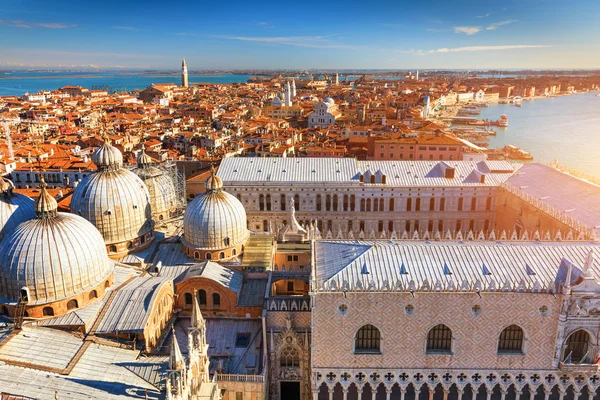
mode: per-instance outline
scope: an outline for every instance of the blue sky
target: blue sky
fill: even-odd
[[[223,1],[210,2],[105,0],[101,2],[83,1],[0,0],[0,68],[23,66],[86,66],[136,68],[178,69],[181,57],[186,57],[190,69],[301,68],[374,68],[387,69],[422,68],[600,68],[600,0],[566,0],[388,1],[303,1],[299,2]]]

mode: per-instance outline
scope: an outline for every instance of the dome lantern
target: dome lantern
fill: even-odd
[[[221,178],[220,178],[216,175],[216,171],[213,164],[211,168],[211,176],[206,180],[205,184],[206,188],[206,192],[209,193],[218,192],[222,190],[223,184]]]
[[[139,168],[145,168],[150,166],[154,163],[153,162],[152,158],[148,155],[146,154],[144,145],[142,145],[141,150],[141,152],[137,159],[137,163]]]
[[[101,170],[116,170],[120,169],[123,165],[123,158],[121,153],[118,149],[111,145],[111,141],[107,134],[103,130],[102,136],[104,142],[92,155],[92,160],[97,167]]]
[[[49,194],[47,190],[47,185],[44,180],[43,175],[39,174],[41,175],[41,181],[40,185],[41,191],[40,195],[34,204],[36,213],[38,219],[45,219],[55,217],[57,216],[57,212],[58,206],[57,202],[54,197]]]

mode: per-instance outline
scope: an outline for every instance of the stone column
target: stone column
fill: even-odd
[[[457,386],[457,393],[458,395],[457,400],[462,400],[462,397],[464,393],[464,388],[461,388]],[[473,400],[475,400],[474,398]]]
[[[492,388],[488,388],[486,385],[487,400],[491,400],[491,396],[493,392],[493,386]]]
[[[402,386],[400,386],[400,391],[401,395],[400,400],[404,400],[405,399],[406,389],[407,391],[406,387]],[[392,389],[393,388],[390,388],[390,394]],[[418,396],[415,392],[417,399],[418,397]],[[387,399],[389,400],[389,398]]]
[[[548,400],[551,393],[552,388],[548,388],[544,387],[545,400]]]
[[[328,386],[328,394],[329,400],[333,400],[333,398],[335,386],[333,388]]]
[[[435,387],[433,388],[428,387],[430,386],[425,386],[428,388],[429,392],[429,400],[433,400],[435,389]]]
[[[500,389],[501,391],[501,400],[505,400],[505,398],[507,391],[506,389],[501,387]]]
[[[373,387],[373,385],[371,386],[372,388],[372,393],[371,400],[376,400],[376,397],[378,386]]]
[[[443,400],[448,400],[449,390],[448,388],[443,387]]]
[[[529,392],[529,400],[534,400],[535,393],[537,392],[537,388],[534,388],[530,386],[528,386]]]
[[[348,388],[343,386],[342,385],[343,395],[343,400],[347,400]]]
[[[312,392],[313,394],[313,400],[318,400],[319,388],[313,388]]]
[[[392,388],[390,387],[386,387],[386,400],[390,400],[392,391]],[[401,395],[401,400],[403,400],[403,395]]]

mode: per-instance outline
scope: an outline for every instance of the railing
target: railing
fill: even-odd
[[[217,382],[221,381],[228,382],[243,382],[260,383],[264,383],[265,379],[264,375],[255,375],[233,374],[225,374],[215,373],[216,378],[215,378]]]
[[[599,371],[599,365],[595,364],[574,364],[559,362],[559,369],[566,372],[577,373],[595,373]]]
[[[593,229],[581,223],[573,217],[569,216],[564,212],[556,208],[549,205],[543,201],[528,194],[522,190],[512,185],[503,182],[502,186],[506,191],[518,197],[539,210],[556,219],[568,226],[579,234],[579,233],[583,233],[585,239],[590,239],[595,240],[595,233]]]

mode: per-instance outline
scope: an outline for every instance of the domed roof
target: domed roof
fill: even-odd
[[[0,244],[0,296],[4,301],[13,302],[19,300],[21,287],[29,288],[29,304],[42,304],[66,299],[93,288],[109,277],[113,270],[114,265],[107,256],[103,239],[94,226],[84,219],[75,215],[57,212],[56,202],[47,192],[42,181],[42,192],[35,205],[38,214],[37,218],[20,224],[15,230],[7,234]]]
[[[123,159],[119,150],[106,143],[94,154],[103,151],[108,151],[101,157],[97,156],[99,170],[88,175],[79,183],[73,194],[70,207],[72,213],[79,215],[89,221],[100,231],[106,244],[118,243],[133,240],[152,231],[153,225],[151,214],[150,197],[145,183],[134,173],[121,167],[122,165],[118,161]]]
[[[118,149],[111,145],[110,139],[105,135],[103,134],[104,143],[93,153],[91,158],[94,163],[101,170],[111,169],[114,170],[121,168],[123,165],[123,158],[121,153]]]
[[[35,218],[34,201],[30,198],[24,195],[13,192],[13,186],[10,181],[0,178],[0,240],[9,232],[14,230],[20,223]]]
[[[153,160],[150,156],[146,154],[145,150],[145,146],[142,146],[142,150],[140,154],[137,159],[137,163],[140,168],[151,166],[153,164]]]
[[[330,105],[334,105],[335,104],[334,100],[330,97],[329,97],[325,99],[324,102]]]
[[[177,205],[177,193],[175,188],[175,184],[169,175],[163,170],[153,166],[146,166],[141,168],[137,168],[135,172],[145,183],[149,192],[151,209],[153,215],[156,215],[172,209]]]
[[[197,249],[219,249],[236,246],[246,241],[249,235],[246,214],[244,207],[236,197],[222,190],[222,180],[215,175],[214,170],[206,183],[207,191],[193,200],[186,209],[184,217],[184,243],[189,247]]]

